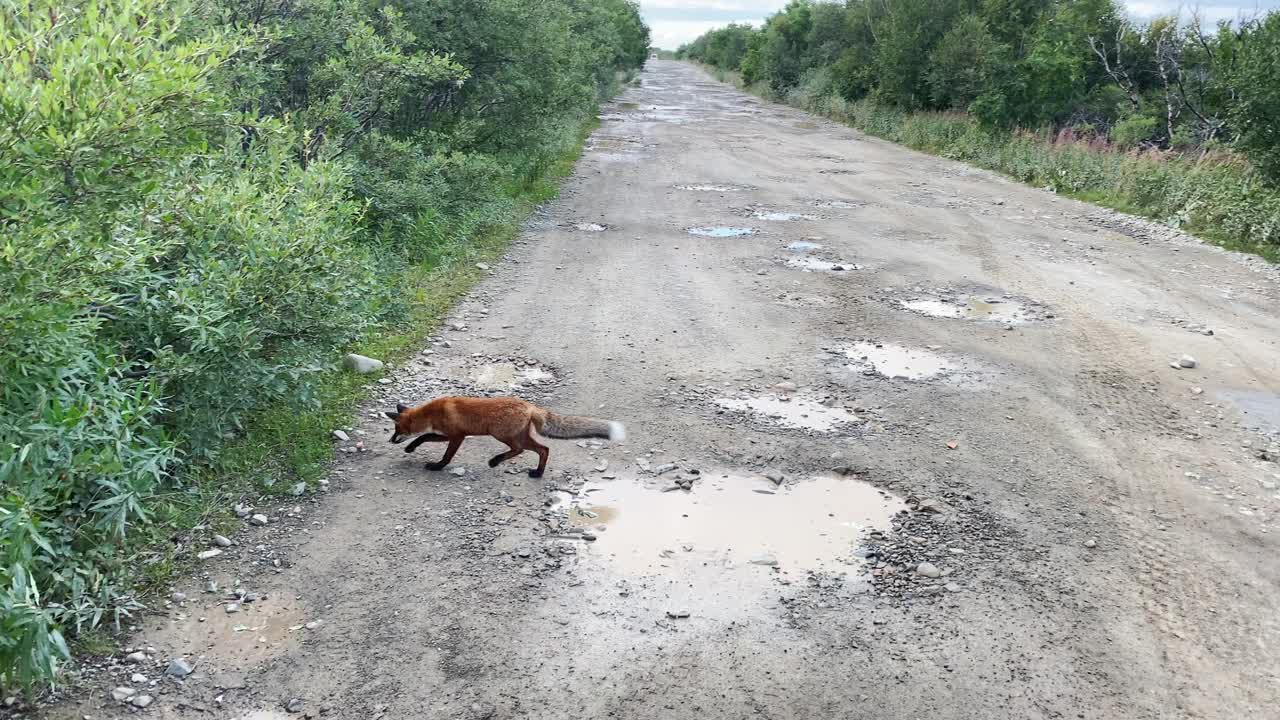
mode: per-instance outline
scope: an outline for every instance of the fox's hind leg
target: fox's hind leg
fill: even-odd
[[[534,439],[532,433],[528,433],[523,440],[524,449],[532,450],[538,454],[539,458],[539,462],[537,468],[528,472],[530,478],[541,478],[544,472],[549,458],[549,448],[541,444]]]
[[[519,442],[501,441],[508,446],[511,450],[499,454],[490,459],[487,464],[492,468],[505,461],[514,458],[524,451]]]
[[[465,437],[450,438],[444,455],[440,461],[436,463],[429,463],[425,465],[426,469],[434,471],[438,471],[444,469],[451,461],[465,438]]]

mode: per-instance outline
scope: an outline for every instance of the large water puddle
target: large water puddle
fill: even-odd
[[[807,478],[779,486],[765,478],[713,473],[696,481],[691,491],[666,492],[638,481],[621,480],[587,485],[577,496],[562,497],[557,509],[568,513],[571,522],[597,534],[591,549],[628,574],[659,574],[703,567],[741,568],[756,573],[796,574],[811,571],[848,571],[863,562],[853,553],[858,543],[872,530],[889,530],[892,516],[906,507],[899,499],[860,480],[834,476]]]
[[[928,350],[912,348],[890,343],[857,342],[842,348],[843,354],[852,361],[850,366],[867,374],[873,374],[892,379],[925,380],[948,374],[960,369],[956,363],[940,354]]]
[[[930,297],[905,300],[899,301],[902,307],[910,311],[934,317],[971,320],[985,322],[997,322],[1009,324],[1031,322],[1039,319],[1036,313],[1021,301],[1010,298],[960,296],[953,299],[934,298]]]
[[[727,237],[746,236],[753,235],[759,232],[757,229],[740,227],[712,226],[714,227],[691,227],[686,229],[687,234],[698,236],[722,238]]]
[[[1243,424],[1247,427],[1267,433],[1280,433],[1280,395],[1263,391],[1243,390],[1221,390],[1216,393],[1218,399],[1235,407],[1242,417]]]
[[[832,431],[842,426],[859,423],[860,419],[853,413],[842,408],[829,406],[815,399],[784,394],[734,398],[721,398],[716,401],[717,405],[728,410],[756,414],[775,424],[787,427],[822,432]]]

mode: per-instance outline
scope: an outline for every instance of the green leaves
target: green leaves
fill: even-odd
[[[84,0],[0,0],[0,613],[0,687],[53,683],[68,653],[60,628],[84,629],[122,618],[137,609],[129,560],[160,533],[148,525],[165,516],[177,488],[218,463],[227,443],[263,413],[315,408],[318,383],[344,349],[413,314],[414,293],[402,282],[493,225],[509,221],[513,208],[577,139],[577,130],[620,72],[636,68],[648,54],[648,33],[634,4],[625,0],[456,0],[374,3],[357,0]]]

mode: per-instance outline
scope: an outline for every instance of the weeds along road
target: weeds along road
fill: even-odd
[[[257,508],[271,523],[250,528],[137,637],[161,666],[184,654],[196,668],[185,681],[135,685],[156,698],[146,713],[158,717],[276,718],[291,709],[328,718],[1260,718],[1280,704],[1279,448],[1280,336],[1277,275],[1149,225],[898,147],[738,92],[681,63],[652,62],[638,86],[610,107],[562,197],[534,219],[506,261],[461,304],[430,350],[379,386],[353,433],[370,451],[340,453],[326,493],[305,502]],[[468,440],[449,472],[422,470],[442,449],[433,443],[405,456],[378,411],[448,393],[515,393],[556,410],[624,420],[631,435],[625,443],[553,441],[548,476],[531,480],[532,453],[492,470],[484,462],[502,448],[489,439]],[[132,713],[108,694],[138,669],[123,664],[69,716]],[[225,590],[259,593],[227,614]]]

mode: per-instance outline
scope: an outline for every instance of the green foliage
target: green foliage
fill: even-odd
[[[1239,51],[1238,65],[1234,68],[1235,80],[1232,84],[1239,92],[1231,114],[1239,132],[1238,144],[1248,155],[1253,163],[1273,182],[1280,182],[1280,72],[1280,13],[1272,13],[1262,22],[1245,33]]]
[[[359,0],[198,0],[191,6],[166,0],[0,0],[0,613],[0,688],[52,682],[69,653],[62,633],[82,634],[139,609],[131,560],[163,530],[156,522],[184,522],[205,491],[241,469],[274,478],[274,463],[295,468],[295,477],[311,478],[328,443],[293,437],[302,453],[279,452],[289,432],[311,432],[344,410],[358,388],[332,370],[343,348],[365,346],[396,322],[420,329],[419,314],[437,298],[417,283],[476,241],[488,252],[529,198],[546,197],[546,178],[559,171],[597,101],[648,56],[648,30],[628,0],[445,0],[429,3],[366,3]],[[261,443],[250,428],[275,428],[280,442]],[[460,288],[454,275],[430,275],[436,287]]]
[[[1280,185],[1280,12],[1270,12],[1262,21],[1243,21],[1207,28],[1198,21],[1164,17],[1141,23],[1126,19],[1115,0],[849,0],[845,3],[793,0],[756,30],[738,26],[715,29],[682,48],[679,55],[725,71],[739,71],[746,86],[802,106],[831,107],[869,97],[882,106],[911,110],[967,110],[985,126],[996,128],[1084,129],[1127,148],[1140,144],[1193,153],[1232,148],[1245,154],[1262,180]]]
[[[943,108],[965,109],[991,86],[992,78],[1005,53],[988,30],[984,21],[976,15],[966,15],[950,28],[930,54],[926,81],[930,89],[932,102]]]
[[[1151,116],[1134,115],[1118,122],[1112,127],[1111,136],[1115,143],[1123,147],[1135,147],[1152,139],[1157,132],[1158,120]]]

